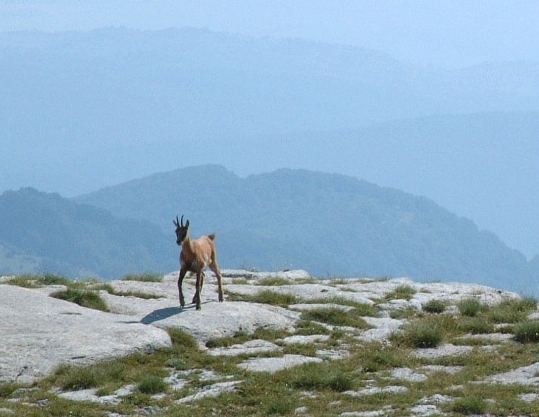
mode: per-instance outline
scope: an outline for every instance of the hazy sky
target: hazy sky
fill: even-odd
[[[508,1],[486,0],[366,0],[225,0],[158,0],[92,0],[0,0],[0,31],[27,30],[61,31],[68,30],[89,30],[105,26],[153,29],[190,26],[251,36],[296,37],[332,43],[348,44],[384,51],[399,59],[426,65],[445,67],[460,67],[488,61],[527,60],[539,61],[539,0],[514,0]]]

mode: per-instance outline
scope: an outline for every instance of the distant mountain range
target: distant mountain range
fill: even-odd
[[[478,230],[473,222],[456,216],[425,198],[378,186],[346,176],[299,170],[279,170],[272,173],[241,178],[220,166],[199,166],[157,174],[111,187],[72,200],[30,189],[8,192],[0,196],[0,244],[3,248],[0,265],[0,273],[12,270],[56,271],[73,277],[94,274],[108,279],[130,272],[151,270],[164,271],[176,269],[179,248],[175,245],[172,218],[183,213],[191,222],[193,236],[216,231],[220,266],[267,269],[303,268],[318,276],[410,276],[416,279],[473,282],[529,293],[537,293],[537,260],[528,263],[523,255],[510,249],[491,233]]]
[[[17,191],[9,191],[0,195],[0,274],[13,273],[59,273],[73,278],[84,277],[114,278],[129,272],[142,272],[146,271],[167,272],[175,268],[177,263],[174,259],[177,253],[159,228],[147,222],[136,220],[126,220],[115,217],[105,210],[87,205],[77,204],[56,194],[44,193],[31,188],[27,188]]]

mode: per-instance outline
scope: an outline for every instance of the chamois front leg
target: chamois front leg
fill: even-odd
[[[203,287],[205,276],[205,275],[204,271],[201,271],[200,291],[201,294],[201,292]],[[193,295],[192,303],[195,304],[196,304],[196,292],[194,296]]]
[[[185,306],[185,302],[183,294],[182,287],[183,280],[187,272],[187,268],[182,267],[180,271],[177,286],[178,284],[179,298],[180,306],[183,308]]]

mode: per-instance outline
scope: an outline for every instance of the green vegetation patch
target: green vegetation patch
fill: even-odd
[[[300,298],[294,295],[270,290],[264,290],[252,295],[243,295],[228,293],[227,291],[228,299],[231,301],[242,301],[266,304],[284,307],[301,302]]]
[[[26,288],[37,288],[49,285],[61,285],[70,286],[74,285],[74,281],[64,277],[53,274],[22,274],[24,275],[19,275],[10,279],[7,283],[11,285],[14,285]]]
[[[51,297],[71,302],[87,308],[90,308],[107,312],[109,310],[107,305],[105,301],[101,298],[97,292],[90,290],[78,289],[72,288],[68,288],[68,289],[52,293]]]
[[[403,327],[402,331],[396,332],[391,335],[390,339],[398,344],[414,348],[434,348],[440,345],[444,339],[444,332],[441,323],[434,320],[419,320],[410,323]]]
[[[79,390],[98,387],[110,381],[121,382],[126,382],[127,369],[126,364],[119,361],[110,361],[83,367],[71,365],[60,365],[56,370],[53,377],[55,384],[59,386],[64,390]]]
[[[353,388],[353,378],[350,372],[343,369],[336,363],[327,362],[325,363],[309,363],[284,372],[288,382],[292,387],[303,390],[330,390],[338,392],[344,392]]]
[[[320,322],[335,326],[348,326],[360,329],[367,329],[371,328],[361,316],[361,312],[354,309],[347,311],[334,307],[324,308],[326,307],[322,307],[303,312],[301,315],[301,320]]]
[[[446,303],[444,301],[440,300],[433,299],[422,305],[422,308],[425,312],[433,314],[439,314],[443,313],[446,307]]]
[[[460,398],[456,399],[451,405],[450,409],[454,412],[465,415],[478,415],[487,413],[488,406],[487,402],[483,399],[473,396],[467,396]]]
[[[506,300],[490,308],[486,313],[492,323],[517,323],[523,321],[532,312],[537,310],[537,300],[531,297],[527,297],[520,299]]]
[[[457,303],[457,307],[461,315],[469,317],[473,317],[477,316],[480,312],[485,310],[487,308],[482,305],[480,301],[474,298],[468,298],[462,300]]]
[[[387,293],[384,298],[389,301],[389,300],[398,299],[410,300],[414,296],[417,291],[412,287],[409,285],[399,285],[392,291]]]
[[[125,281],[130,281],[151,282],[162,282],[164,278],[162,274],[160,274],[152,272],[145,272],[141,273],[132,273],[124,275],[121,279]]]
[[[310,304],[334,304],[344,306],[353,307],[356,311],[357,315],[363,316],[374,317],[378,316],[379,311],[374,305],[362,302],[355,301],[342,296],[333,296],[325,298],[319,298],[311,299],[306,302]]]
[[[457,325],[458,329],[466,333],[477,334],[483,334],[494,333],[495,329],[494,325],[485,317],[471,317],[465,316],[458,320]]]
[[[528,322],[522,322],[515,326],[514,330],[515,340],[521,343],[539,343],[539,321],[530,321]]]
[[[137,391],[141,393],[146,394],[152,395],[164,392],[168,389],[168,384],[164,380],[162,376],[151,374],[147,374],[149,375],[144,375],[138,383],[136,387]]]
[[[256,282],[256,285],[263,286],[283,286],[292,284],[292,281],[286,278],[278,276],[273,276],[271,277],[267,277],[260,280]]]

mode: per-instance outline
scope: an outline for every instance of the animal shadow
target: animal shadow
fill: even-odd
[[[179,305],[178,307],[169,307],[155,310],[144,317],[139,321],[143,324],[149,325],[157,321],[163,320],[178,314],[182,312],[186,308],[182,309]]]

